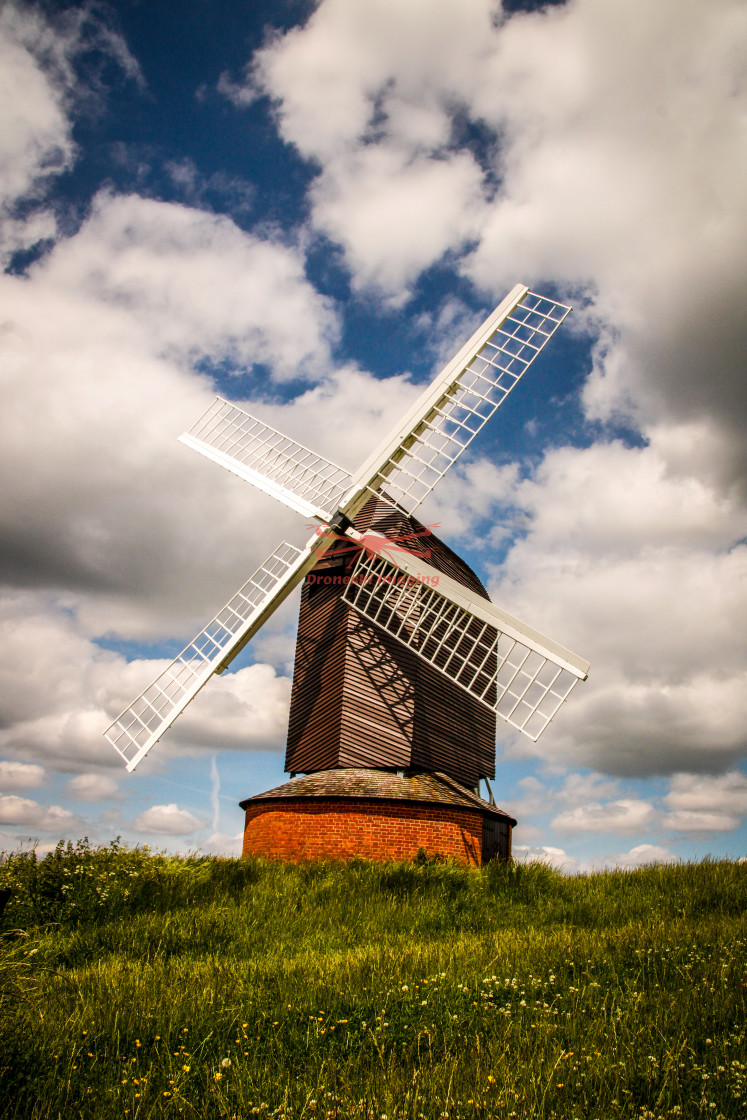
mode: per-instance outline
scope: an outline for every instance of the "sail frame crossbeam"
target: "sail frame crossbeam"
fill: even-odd
[[[217,397],[188,431],[179,437],[180,441],[305,516],[329,521],[350,485],[351,476],[348,471],[268,425],[222,397]]]
[[[471,594],[461,585],[413,555],[398,550],[388,555],[363,549],[342,597],[363,617],[377,625],[532,740],[536,742],[577,683],[588,675],[589,663],[486,600]]]

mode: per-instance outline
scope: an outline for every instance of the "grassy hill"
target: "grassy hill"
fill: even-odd
[[[273,1117],[377,1120],[486,1117],[629,1118],[744,1117],[747,1113],[747,864],[712,862],[565,878],[542,865],[491,866],[478,871],[442,864],[287,865],[211,858],[178,859],[112,846],[93,850],[83,841],[38,860],[29,852],[0,862],[0,885],[14,890],[0,927],[0,1109],[9,1118]]]

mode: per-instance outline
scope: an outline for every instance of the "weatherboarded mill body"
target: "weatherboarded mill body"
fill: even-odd
[[[480,702],[360,613],[342,596],[353,580],[360,548],[340,539],[303,582],[285,767],[294,777],[286,784],[240,803],[245,812],[244,854],[300,858],[411,858],[421,851],[477,864],[510,855],[513,818],[479,796],[480,779],[495,777],[496,712]],[[386,549],[416,552],[437,572],[450,576],[471,592],[487,600],[487,592],[471,569],[432,533],[384,500],[371,498],[354,522],[359,534],[375,531],[387,537]]]
[[[571,310],[517,284],[353,475],[219,396],[181,441],[319,525],[303,549],[283,542],[185,649],[110,726],[105,735],[132,771],[215,672],[222,673],[296,586],[303,583],[286,759],[290,782],[245,801],[244,853],[280,858],[411,858],[421,851],[476,864],[510,856],[513,818],[479,795],[480,781],[494,777],[496,715],[535,742],[589,667],[584,660],[490,602],[480,581],[464,562],[412,517],[416,510],[494,414]]]

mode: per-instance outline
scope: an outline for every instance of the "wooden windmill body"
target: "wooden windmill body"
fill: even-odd
[[[474,864],[510,855],[513,818],[479,795],[480,781],[495,777],[496,716],[536,741],[578,681],[586,678],[589,663],[491,603],[475,572],[411,515],[501,404],[571,309],[517,285],[353,476],[220,397],[181,439],[189,446],[303,514],[317,519],[319,528],[303,549],[281,544],[206,627],[110,727],[105,735],[132,771],[214,673],[221,673],[297,585],[303,583],[286,756],[290,782],[245,801],[244,852],[289,859],[342,857],[407,858],[419,853],[450,856]]]

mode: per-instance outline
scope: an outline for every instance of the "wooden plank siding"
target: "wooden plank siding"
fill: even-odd
[[[495,776],[496,715],[378,627],[363,619],[341,599],[343,584],[321,586],[317,581],[319,574],[349,575],[358,556],[343,543],[332,547],[304,583],[302,591],[285,769],[297,773],[356,767],[441,771],[472,787],[482,778]],[[402,540],[403,547],[425,553],[429,564],[486,599],[487,593],[472,570],[434,535]],[[355,520],[357,530],[375,529],[395,540],[424,530],[422,524],[373,497]]]

